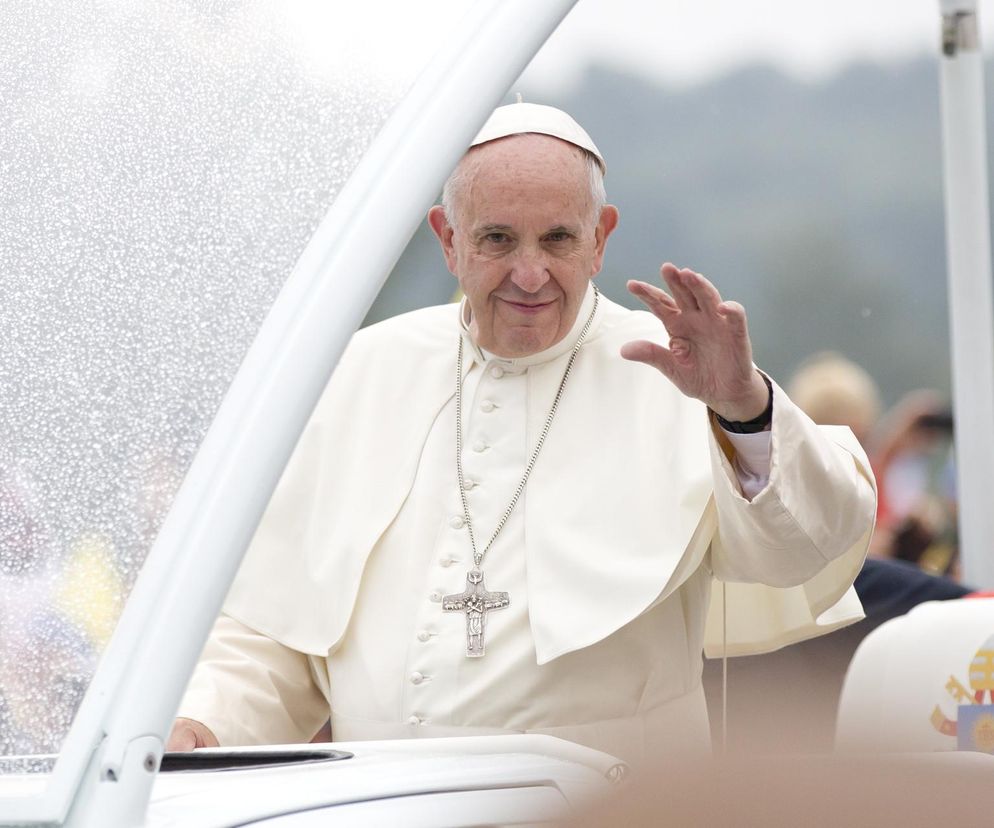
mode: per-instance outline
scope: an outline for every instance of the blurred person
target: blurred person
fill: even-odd
[[[83,631],[53,605],[58,564],[53,535],[46,524],[38,485],[24,466],[9,464],[0,470],[0,752],[22,754],[55,752],[72,719],[93,668],[94,652]]]
[[[959,578],[959,561],[956,521],[955,471],[953,457],[953,417],[947,400],[936,391],[920,388],[904,396],[883,418],[875,431],[871,454],[879,484],[881,509],[878,515],[877,531],[880,541],[874,544],[874,553],[915,563],[929,573]]]
[[[871,555],[908,561],[933,574],[958,578],[958,557],[956,545],[955,502],[951,446],[952,416],[947,403],[937,392],[925,390],[912,391],[883,416],[878,385],[864,368],[837,352],[824,351],[805,359],[787,384],[788,395],[815,422],[822,425],[847,425],[867,451],[878,482],[877,523],[870,550]]]
[[[872,431],[876,425],[882,410],[878,386],[868,372],[856,363],[833,350],[815,354],[804,361],[786,385],[787,394],[814,422],[823,425],[846,425],[866,448]]]
[[[865,553],[874,515],[874,480],[864,453],[846,429],[823,434],[754,363],[744,312],[697,272],[667,263],[660,270],[666,289],[633,280],[628,287],[652,313],[629,311],[607,300],[592,286],[619,212],[603,198],[603,158],[581,127],[561,110],[520,103],[497,109],[457,167],[427,219],[466,298],[461,304],[425,309],[364,329],[354,337],[300,442],[264,517],[182,702],[169,747],[307,741],[329,717],[337,740],[510,732],[546,732],[634,760],[658,750],[708,750],[710,739],[700,675],[704,644],[745,652],[774,647],[826,631],[819,618],[831,608],[835,627],[859,616],[849,588]]]
[[[102,533],[91,531],[83,534],[74,542],[63,565],[53,592],[54,605],[64,617],[84,632],[89,642],[98,652],[102,651],[113,632],[124,602],[124,584],[119,572],[113,545]]]
[[[24,468],[10,463],[5,466],[0,464],[0,574],[14,577],[36,573],[45,566],[50,535],[45,524],[37,484]]]
[[[96,654],[83,632],[57,610],[43,604],[32,606],[21,620],[17,635],[0,639],[0,708],[4,708],[0,724],[6,731],[0,735],[0,743],[6,751],[22,754],[57,753],[74,717],[95,668]]]
[[[873,432],[878,423],[882,408],[878,385],[866,370],[840,353],[833,351],[822,351],[804,360],[786,384],[788,395],[816,424],[848,426],[859,441],[869,453],[871,465],[876,476],[880,475],[870,447]],[[877,509],[877,524],[870,548],[870,554],[889,554],[890,540],[883,540],[880,530],[881,517],[886,511],[885,494],[878,490]]]

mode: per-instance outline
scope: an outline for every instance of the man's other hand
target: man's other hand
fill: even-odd
[[[179,752],[190,751],[196,748],[205,747],[218,747],[219,743],[212,731],[204,724],[195,720],[184,718],[179,718],[175,721],[165,749],[170,752]]]

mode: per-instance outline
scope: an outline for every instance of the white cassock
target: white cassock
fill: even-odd
[[[754,438],[768,455],[768,482],[751,500],[743,495],[731,445],[700,402],[686,398],[654,369],[619,358],[624,342],[665,335],[656,317],[622,308],[603,297],[524,495],[482,563],[487,590],[509,592],[510,605],[487,615],[483,658],[466,658],[467,622],[464,612],[442,612],[442,596],[463,592],[472,558],[455,469],[455,390],[457,337],[464,336],[464,467],[470,511],[479,549],[489,540],[516,487],[547,416],[574,343],[594,304],[591,288],[570,334],[546,352],[509,361],[476,350],[453,304],[407,314],[357,333],[313,416],[256,535],[178,713],[205,722],[224,744],[306,741],[330,715],[335,740],[512,732],[547,732],[632,760],[657,751],[708,748],[709,734],[700,675],[703,649],[710,655],[759,653],[834,629],[863,617],[851,584],[860,568],[872,528],[876,497],[868,460],[847,428],[814,426],[774,384],[773,431]]]

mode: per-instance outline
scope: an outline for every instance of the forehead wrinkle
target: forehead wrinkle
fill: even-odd
[[[559,183],[572,177],[582,203],[590,201],[585,155],[581,149],[559,139],[543,135],[525,134],[507,137],[472,148],[462,159],[464,185],[460,194],[460,211],[466,209],[470,203],[480,203],[480,195],[487,196],[486,188],[506,188],[517,191],[546,183]]]

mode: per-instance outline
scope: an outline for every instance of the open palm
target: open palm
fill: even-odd
[[[736,302],[723,301],[715,286],[699,273],[667,263],[661,267],[661,274],[670,292],[644,282],[630,281],[627,287],[663,324],[670,337],[669,348],[644,340],[627,343],[620,352],[624,358],[654,366],[666,376],[686,395],[700,400],[725,419],[735,421],[748,420],[760,415],[767,406],[768,388],[752,364],[752,353],[744,308]]]

